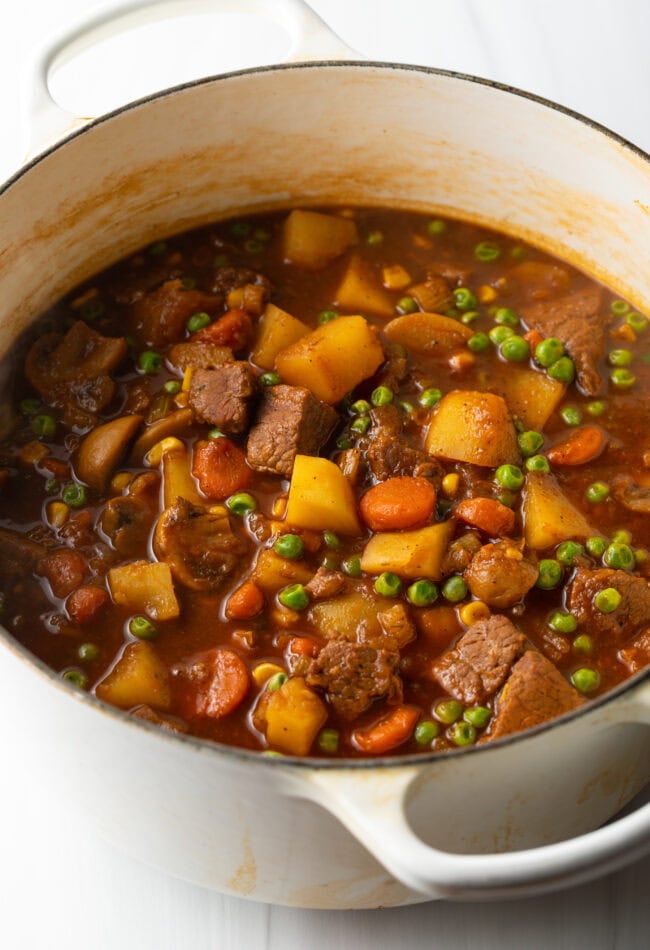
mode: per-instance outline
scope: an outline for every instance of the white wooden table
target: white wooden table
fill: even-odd
[[[355,950],[380,947],[545,950],[646,950],[650,945],[650,858],[587,886],[546,897],[505,904],[431,904],[373,912],[320,912],[271,907],[212,894],[127,859],[97,837],[61,798],[50,795],[46,778],[22,754],[19,711],[12,722],[0,721],[0,947],[4,950],[191,950],[291,950],[326,947]],[[311,0],[313,6],[351,46],[369,58],[440,66],[491,77],[539,93],[588,114],[650,151],[650,60],[646,48],[650,31],[650,3],[639,0]],[[85,114],[184,79],[281,57],[284,39],[278,30],[257,26],[248,34],[244,52],[234,32],[219,37],[207,27],[190,44],[189,33],[159,28],[145,46],[139,36],[126,49],[116,70],[108,53],[94,57],[100,79],[68,80],[74,103]],[[31,45],[65,20],[97,4],[94,0],[23,0],[4,5],[0,38],[0,101],[2,108],[0,179],[6,179],[21,163],[23,155],[18,139],[17,73]],[[185,63],[176,61],[185,36],[192,52]],[[155,58],[153,39],[168,53]],[[240,30],[243,21],[230,19],[227,27]],[[131,68],[125,58],[129,51],[135,54]]]

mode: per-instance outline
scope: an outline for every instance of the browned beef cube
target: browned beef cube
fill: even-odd
[[[528,650],[515,665],[496,703],[496,714],[485,740],[493,740],[538,725],[581,706],[585,701],[550,661],[537,651]]]
[[[499,688],[506,679],[515,660],[523,650],[527,638],[505,617],[500,615],[494,615],[487,619],[478,621],[460,638],[455,647],[443,654],[432,666],[433,676],[449,694],[466,704],[483,703]]]
[[[393,404],[373,409],[371,413],[372,426],[366,441],[366,460],[373,476],[380,482],[395,476],[408,476],[433,478],[441,473],[441,468],[437,461],[420,449],[416,449],[409,445],[403,436],[403,422],[399,410]]]
[[[330,640],[311,663],[306,678],[308,685],[324,688],[331,703],[338,714],[348,720],[352,720],[369,708],[375,698],[386,697],[392,702],[401,702],[402,692],[401,681],[396,673],[400,657],[398,652],[337,640]]]
[[[345,586],[345,575],[339,571],[334,570],[330,570],[325,567],[320,566],[309,582],[305,585],[305,589],[312,599],[326,599],[334,596],[341,592]]]
[[[626,644],[618,653],[619,660],[625,664],[631,673],[636,673],[650,665],[650,628],[647,628]]]
[[[258,389],[255,375],[246,362],[228,362],[217,368],[195,370],[192,376],[189,394],[189,404],[197,419],[215,426],[228,435],[242,434],[248,427],[251,408]]]
[[[250,433],[247,448],[248,462],[253,469],[291,477],[296,454],[316,455],[331,433],[338,419],[338,415],[334,409],[314,397],[310,391],[304,388],[280,384],[268,388],[265,392],[257,421]]]
[[[626,633],[631,634],[640,625],[650,622],[650,584],[647,579],[626,573],[625,571],[604,568],[596,570],[578,569],[568,588],[567,601],[568,609],[589,633],[608,638],[619,638]],[[612,613],[604,613],[595,606],[594,599],[598,593],[607,588],[615,588],[622,598],[619,605]]]

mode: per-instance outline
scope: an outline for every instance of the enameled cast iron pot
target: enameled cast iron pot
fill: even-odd
[[[80,281],[154,239],[236,213],[294,205],[392,205],[466,217],[529,240],[587,270],[647,312],[650,300],[650,243],[650,159],[602,128],[534,97],[473,78],[424,68],[342,61],[349,52],[299,0],[224,2],[221,9],[275,14],[294,37],[294,54],[323,62],[250,70],[180,86],[112,113],[76,132],[23,168],[0,192],[0,353],[9,353],[17,337],[36,316]],[[260,900],[307,907],[362,908],[435,898],[478,899],[537,893],[588,879],[641,855],[650,845],[650,805],[595,832],[650,780],[650,669],[575,713],[518,737],[455,754],[343,762],[269,758],[161,731],[70,688],[4,631],[0,644],[0,708],[19,725],[31,754],[41,758],[48,786],[58,781],[115,843],[143,860],[211,888]],[[38,135],[52,137],[70,123],[49,98],[46,75],[54,61],[104,32],[178,9],[178,3],[127,3],[78,27],[41,52],[31,100]],[[205,3],[183,3],[182,13],[205,8]]]

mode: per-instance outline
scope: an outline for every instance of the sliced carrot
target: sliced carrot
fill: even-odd
[[[226,437],[209,441],[198,441],[193,450],[192,473],[198,480],[201,489],[208,498],[215,500],[223,500],[232,494],[249,486],[253,477],[253,472],[248,466],[244,452]]]
[[[586,463],[600,455],[607,445],[607,439],[604,433],[599,427],[588,425],[577,428],[564,439],[550,448],[547,452],[547,458],[552,464],[560,466],[574,466]]]
[[[261,589],[252,581],[250,580],[245,582],[231,594],[226,604],[225,611],[227,618],[235,620],[245,620],[256,616],[263,610],[265,603],[264,595]]]
[[[314,657],[316,657],[320,651],[320,645],[313,639],[309,637],[293,637],[290,642],[289,648],[291,653],[295,655]]]
[[[63,598],[68,596],[76,588],[80,586],[87,572],[87,565],[85,559],[78,553],[68,548],[52,551],[41,563],[41,569],[48,580],[55,597]]]
[[[111,600],[107,591],[97,587],[86,585],[82,585],[72,592],[66,602],[66,609],[70,618],[73,622],[81,624],[91,622]]]
[[[531,351],[534,352],[535,348],[542,342],[544,338],[540,332],[534,329],[532,329],[523,335],[523,339],[525,339],[529,344]]]
[[[419,712],[415,708],[403,705],[396,708],[372,726],[366,729],[359,729],[355,730],[352,737],[354,743],[360,751],[370,754],[378,755],[389,751],[404,743],[411,735],[419,717]]]
[[[245,310],[233,309],[228,312],[211,324],[198,332],[193,337],[194,341],[214,344],[229,347],[235,352],[245,349],[251,344],[254,333],[253,324],[250,316]]]
[[[250,681],[248,670],[243,660],[231,649],[217,648],[200,655],[187,667],[187,677],[180,677],[184,694],[180,697],[183,714],[188,718],[197,717],[214,719],[224,717],[236,709],[243,700],[248,690]]]
[[[487,534],[492,537],[506,536],[512,534],[515,526],[515,515],[512,510],[495,499],[480,497],[465,499],[455,507],[454,514],[456,518]]]
[[[427,522],[433,513],[436,502],[436,493],[432,484],[426,478],[404,476],[391,478],[374,486],[363,495],[360,502],[360,513],[367,526],[375,531],[387,531],[414,528]]]

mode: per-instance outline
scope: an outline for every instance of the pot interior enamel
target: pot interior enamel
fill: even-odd
[[[37,160],[7,185],[0,196],[3,242],[0,258],[0,353],[9,353],[18,335],[39,313],[83,279],[149,241],[238,212],[296,204],[394,205],[466,217],[527,239],[591,272],[644,310],[650,297],[650,173],[647,159],[605,132],[537,101],[482,82],[421,69],[375,65],[328,64],[258,70],[194,84],[135,105],[98,122]],[[157,733],[75,695],[25,661],[21,651],[6,649],[0,659],[1,702],[21,702],[31,747],[86,805],[110,836],[142,858],[206,886],[276,902],[325,907],[368,907],[414,901],[418,896],[397,883],[333,817],[315,804],[324,800],[321,770],[288,766]],[[531,737],[417,765],[350,768],[368,788],[390,796],[394,781],[416,777],[409,813],[425,839],[458,851],[520,848],[569,836],[595,826],[628,800],[650,776],[650,729],[624,726],[620,711],[633,691]],[[467,820],[460,825],[445,821],[437,839],[427,818],[460,801]],[[557,794],[548,795],[544,780],[558,766]]]

